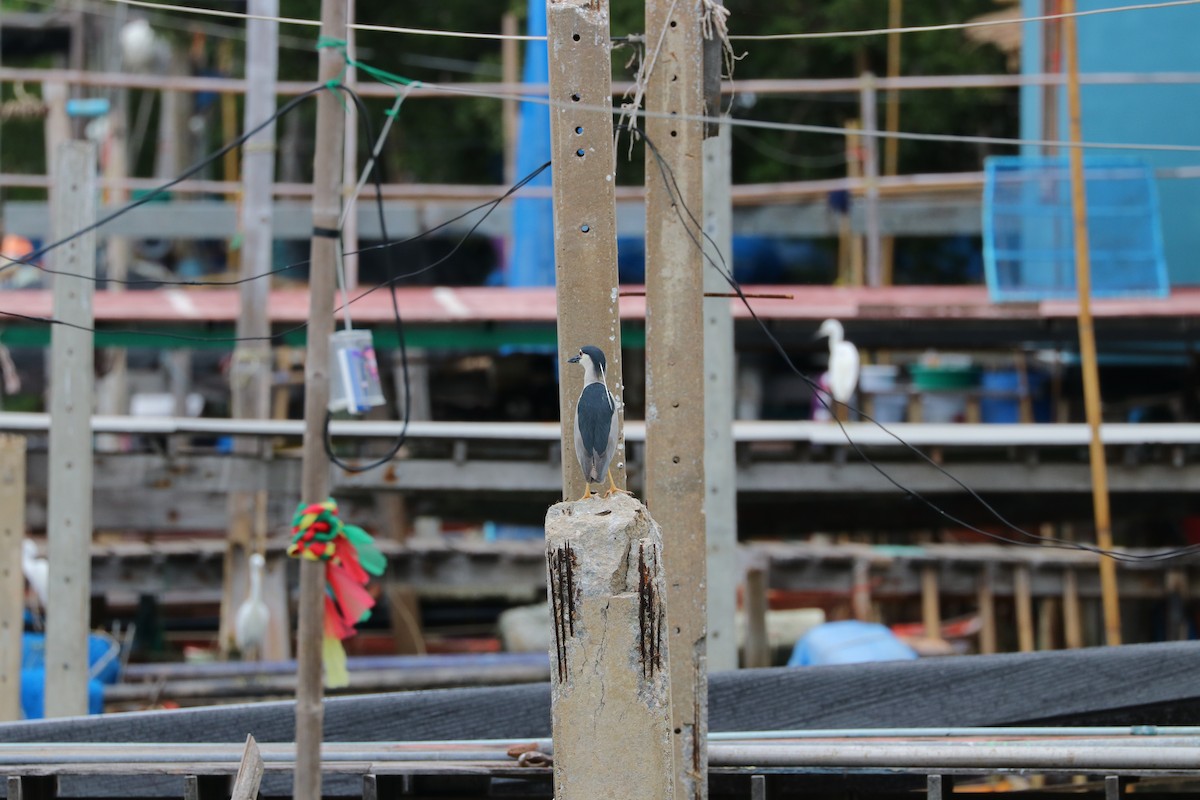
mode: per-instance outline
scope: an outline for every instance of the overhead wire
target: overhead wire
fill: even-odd
[[[1138,554],[1104,549],[1087,543],[1034,534],[1013,523],[974,489],[914,445],[873,417],[848,403],[837,401],[815,380],[799,369],[784,346],[760,317],[726,262],[720,248],[704,230],[700,221],[684,200],[673,170],[650,138],[640,129],[629,126],[630,133],[642,139],[653,155],[671,200],[671,205],[693,244],[730,287],[789,369],[814,390],[814,395],[826,410],[833,412],[833,405],[842,405],[873,424],[965,492],[1005,528],[1027,540],[1014,539],[972,524],[949,512],[921,493],[904,485],[862,449],[836,414],[831,414],[844,437],[857,456],[904,495],[919,502],[945,520],[972,532],[999,541],[1019,546],[1039,546],[1084,551],[1123,562],[1136,563],[1167,560],[1200,553],[1200,544],[1145,554]],[[708,241],[721,263],[717,262],[694,231]]]
[[[921,26],[888,27],[856,30],[775,34],[754,34],[730,35],[730,40],[757,41],[800,39],[851,38],[957,30],[1058,20],[1124,12],[1181,7],[1200,4],[1200,0],[1161,0],[1151,3],[1135,4],[1063,13],[1021,17],[1005,20],[977,20]],[[546,41],[546,35],[506,34],[483,32],[472,32],[354,23],[347,27],[357,30],[414,35],[487,40]],[[264,19],[281,23],[319,28],[319,20],[289,17],[273,17],[221,10],[153,2],[149,0],[108,0],[113,3],[199,15],[241,19]]]
[[[730,35],[730,40],[749,41],[797,40],[868,37],[888,35],[948,31],[1059,20],[1139,10],[1148,10],[1197,5],[1200,0],[1164,0],[1159,2],[1102,8],[1071,12],[1004,19],[975,20],[959,23],[949,23],[919,26],[889,27],[859,30],[774,34],[756,34]]]

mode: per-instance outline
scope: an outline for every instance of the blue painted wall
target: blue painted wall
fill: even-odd
[[[1078,18],[1081,72],[1200,72],[1200,5],[1175,8],[1136,10]],[[1084,141],[1200,145],[1200,85],[1083,86],[1083,133]],[[1200,179],[1160,179],[1158,183],[1166,258],[1172,284],[1200,284]],[[1065,91],[1060,93],[1059,131],[1044,131],[1042,108],[1042,87],[1023,87],[1021,97],[1022,139],[1067,139]],[[1200,166],[1200,153],[1100,150],[1087,150],[1088,154],[1135,155],[1154,167]],[[1027,73],[1043,72],[1042,23],[1025,23],[1021,69]],[[1079,11],[1139,4],[1139,0],[1079,0]],[[1022,0],[1023,17],[1044,15],[1043,0]],[[1036,155],[1039,148],[1027,146],[1022,149],[1025,155]]]

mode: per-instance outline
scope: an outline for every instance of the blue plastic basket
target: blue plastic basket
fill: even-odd
[[[1076,297],[1076,291],[1070,175],[1067,157],[990,157],[986,160],[983,205],[983,237],[986,275],[991,299],[996,302],[1014,302]],[[1158,197],[1152,171],[1145,163],[1132,158],[1089,157],[1084,160],[1092,292],[1093,297],[1165,297],[1169,289],[1159,217]]]

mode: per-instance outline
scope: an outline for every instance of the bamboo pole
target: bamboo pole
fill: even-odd
[[[329,338],[332,333],[337,237],[315,234],[311,240],[310,306],[305,373],[305,428],[301,495],[305,502],[322,502],[328,497],[330,482],[329,460],[324,448],[323,426],[329,395]],[[295,714],[297,756],[293,795],[300,800],[318,800],[321,796],[321,752],[323,717],[323,691],[321,661],[323,632],[324,568],[320,562],[301,558],[301,579],[299,609],[298,678]],[[335,230],[339,222],[345,114],[334,91],[323,91],[317,98],[316,138],[314,160],[313,230]],[[322,0],[321,35],[335,40],[346,37],[346,4],[338,0]],[[343,60],[333,48],[322,48],[319,57],[319,82],[338,79]]]
[[[1090,258],[1083,152],[1078,146],[1072,146],[1069,153],[1074,230],[1076,279],[1079,302],[1078,324],[1086,416],[1091,434],[1089,448],[1097,545],[1102,550],[1113,549],[1106,459],[1100,428],[1102,420],[1101,397],[1091,303]],[[1067,72],[1067,91],[1070,143],[1077,145],[1082,141],[1077,22],[1075,18],[1076,0],[1064,0],[1062,23]],[[1099,564],[1106,643],[1111,646],[1121,644],[1119,599],[1117,594],[1116,563],[1110,558],[1102,558]]]

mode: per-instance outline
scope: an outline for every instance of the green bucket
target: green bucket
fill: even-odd
[[[917,364],[911,367],[910,372],[914,388],[921,391],[958,390],[970,388],[976,385],[979,379],[979,370],[975,367],[962,367],[930,366]]]

